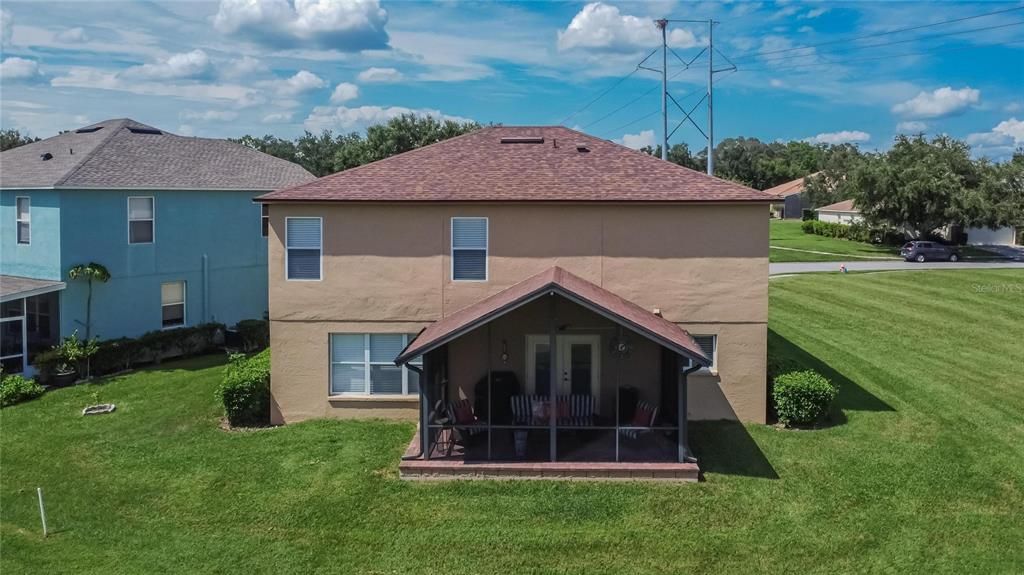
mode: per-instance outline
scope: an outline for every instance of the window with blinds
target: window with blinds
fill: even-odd
[[[712,360],[712,364],[709,369],[712,370],[717,370],[717,335],[691,335],[703,352],[705,356]],[[686,360],[682,366],[684,369],[693,365],[690,360]]]
[[[30,216],[30,197],[16,197],[16,223],[17,243],[26,245],[30,244],[31,233],[30,226],[31,219]]]
[[[322,218],[316,217],[295,217],[286,219],[286,279],[291,280],[320,280],[322,273]]]
[[[185,325],[186,317],[186,283],[183,281],[161,283],[161,304],[162,328],[178,327]]]
[[[330,334],[330,395],[354,394],[359,395],[413,395],[419,393],[419,374],[412,370],[394,365],[394,360],[416,334]],[[417,359],[412,365],[421,365],[421,360]]]
[[[128,197],[128,232],[130,244],[145,244],[154,242],[155,206],[153,197]]]
[[[459,281],[486,281],[488,274],[488,219],[481,217],[453,217],[451,221],[451,242],[452,280]]]

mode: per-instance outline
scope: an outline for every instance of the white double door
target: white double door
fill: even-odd
[[[591,395],[596,403],[599,399],[600,381],[600,335],[595,335],[556,334],[554,356],[558,395]],[[526,372],[527,392],[531,394],[546,395],[550,393],[550,376],[549,371],[552,359],[549,335],[527,335],[527,368]]]

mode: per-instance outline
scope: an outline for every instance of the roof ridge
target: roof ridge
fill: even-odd
[[[129,120],[128,118],[117,119],[117,123],[114,126],[107,134],[103,135],[101,141],[97,144],[89,151],[59,179],[53,185],[54,188],[61,186],[83,167],[89,161],[94,158],[98,151],[108,144],[116,133],[123,129]]]
[[[313,183],[338,177],[342,174],[350,174],[372,166],[397,158],[406,156],[435,146],[453,141],[488,130],[496,128],[501,126],[483,126],[478,129],[456,136],[435,142],[370,162],[344,170],[323,176],[317,178],[308,182],[304,182],[274,191],[273,193],[283,192]]]

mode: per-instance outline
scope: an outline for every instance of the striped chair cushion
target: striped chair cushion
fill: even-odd
[[[565,395],[557,397],[557,425],[572,426],[590,426],[594,424],[594,398],[588,395]],[[545,407],[551,399],[547,396],[535,395],[516,395],[511,398],[511,406],[515,424],[523,425],[548,425],[550,413]]]
[[[628,425],[631,427],[652,427],[657,419],[658,407],[644,401],[638,401],[633,419]],[[648,429],[625,429],[620,432],[625,437],[635,439],[641,435],[651,430]]]

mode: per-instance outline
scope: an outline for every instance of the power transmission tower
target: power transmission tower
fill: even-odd
[[[655,21],[662,34],[662,66],[660,70],[646,67],[641,64],[638,68],[662,73],[662,160],[668,160],[668,140],[683,123],[689,121],[707,139],[707,174],[714,175],[714,137],[713,92],[714,74],[722,72],[736,70],[736,66],[727,57],[714,47],[713,38],[713,28],[718,22],[711,19],[703,20],[660,19]],[[707,90],[705,96],[687,112],[671,95],[668,88],[668,55],[670,51],[683,65],[687,69],[705,52],[708,56]],[[684,60],[667,46],[667,27],[670,22],[708,24],[708,45],[689,61]],[[668,103],[669,99],[685,116],[671,133],[668,129]],[[703,101],[707,101],[707,133],[692,119],[692,114]],[[716,52],[729,62],[729,67],[715,70],[714,65],[714,56]]]

